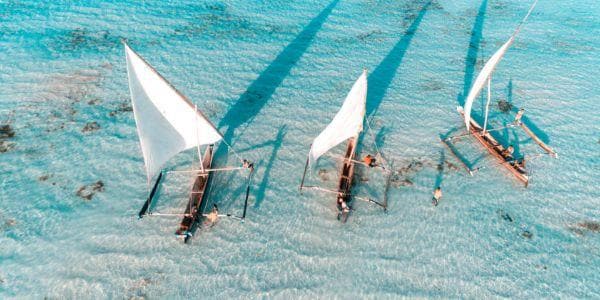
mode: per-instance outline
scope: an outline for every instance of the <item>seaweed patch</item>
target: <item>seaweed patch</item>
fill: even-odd
[[[413,182],[407,178],[402,178],[396,174],[395,174],[391,176],[390,182],[393,187],[408,186],[412,186],[413,184]]]
[[[501,209],[497,211],[497,212],[502,219],[509,222],[513,222],[514,221],[512,217],[508,213]]]
[[[76,193],[76,195],[86,200],[91,200],[96,193],[99,192],[103,192],[104,190],[104,183],[100,180],[92,184],[81,186]]]
[[[38,181],[39,181],[43,182],[48,180],[51,176],[52,178],[52,174],[46,174],[42,175],[38,177]]]
[[[100,129],[100,125],[95,121],[91,122],[89,122],[83,127],[82,132],[88,132],[95,131]]]
[[[124,103],[120,103],[118,107],[110,112],[109,115],[109,116],[113,117],[119,114],[124,113],[132,112],[133,110],[133,108],[129,102],[122,102]]]
[[[47,44],[47,48],[57,55],[65,53],[74,53],[84,51],[104,52],[119,45],[120,37],[112,35],[109,31],[105,30],[95,31],[91,31],[85,28],[78,27],[74,29],[65,31],[56,38],[51,40]]]
[[[176,27],[173,32],[176,35],[191,37],[198,35],[211,35],[220,38],[225,38],[229,36],[233,36],[238,37],[242,36],[255,37],[262,35],[266,37],[279,33],[284,34],[291,31],[277,25],[268,24],[263,22],[258,22],[230,13],[226,5],[221,3],[215,4],[205,5],[206,12],[200,14],[192,21],[187,24]]]
[[[569,225],[568,229],[576,234],[581,236],[586,234],[587,233],[599,233],[600,231],[600,222],[590,221],[584,221],[570,226]]]
[[[406,166],[398,169],[397,172],[400,175],[407,175],[410,173],[416,173],[420,171],[424,168],[424,165],[422,161],[417,160],[413,160]]]
[[[4,153],[9,151],[14,148],[15,144],[14,142],[8,140],[11,139],[15,136],[15,132],[12,127],[8,124],[3,124],[5,125],[0,125],[0,153]]]
[[[501,112],[506,113],[507,113],[513,109],[513,105],[509,102],[503,99],[502,99],[498,101],[498,107]]]
[[[324,169],[320,169],[318,172],[318,176],[320,177],[322,181],[326,181],[330,180],[328,172],[328,170]]]
[[[4,125],[0,125],[0,138],[11,138],[15,136],[15,133],[10,124],[6,124]]]
[[[9,151],[14,148],[15,143],[3,140],[0,140],[0,153],[4,153]]]

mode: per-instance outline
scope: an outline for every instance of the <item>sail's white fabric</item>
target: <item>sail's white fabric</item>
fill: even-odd
[[[469,131],[471,116],[470,118],[473,103],[475,98],[479,95],[485,84],[492,74],[498,64],[514,41],[515,38],[520,31],[521,27],[527,20],[530,15],[537,4],[538,0],[535,0],[531,6],[528,12],[508,41],[500,47],[488,61],[478,75],[473,85],[470,90],[465,102],[464,111],[464,118],[467,129]]]
[[[356,136],[362,131],[364,118],[366,110],[367,78],[367,74],[365,70],[354,84],[347,96],[341,108],[332,121],[313,141],[309,155],[311,161],[315,162],[321,156],[329,150],[347,139]]]
[[[503,57],[507,50],[514,40],[514,35],[492,56],[484,66],[482,70],[478,75],[469,93],[465,102],[464,112],[465,122],[468,131],[470,124],[470,117],[472,106],[474,99],[478,96],[485,85],[487,80],[491,75],[498,64]]]
[[[216,143],[223,137],[210,121],[206,118],[183,96],[126,44],[125,45],[127,68],[132,104],[146,170],[148,182],[160,171],[162,166],[172,157],[182,151],[196,146]]]

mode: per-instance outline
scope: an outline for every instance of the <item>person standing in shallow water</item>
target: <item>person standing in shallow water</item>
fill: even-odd
[[[434,190],[433,195],[432,202],[434,206],[437,206],[442,197],[442,194],[441,187],[438,187]]]

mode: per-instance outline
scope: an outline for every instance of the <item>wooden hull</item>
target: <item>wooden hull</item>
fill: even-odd
[[[205,172],[197,175],[193,185],[188,204],[185,211],[185,215],[182,220],[179,228],[176,232],[176,235],[182,236],[185,242],[187,242],[191,236],[195,225],[201,220],[203,215],[202,211],[205,205],[206,197],[205,192],[210,178],[211,172]],[[204,169],[210,169],[212,164],[213,154],[213,145],[207,146],[207,148],[203,157],[203,162],[202,162]]]
[[[509,161],[510,157],[501,153],[504,151],[504,147],[487,131],[485,135],[481,135],[483,128],[475,121],[471,117],[470,124],[470,133],[487,149],[489,153],[497,159],[501,165],[502,165],[508,170],[520,181],[526,186],[528,185],[528,181],[529,179],[526,170],[523,169],[514,165]],[[459,108],[459,112],[464,119],[464,111]]]
[[[357,137],[353,137],[348,140],[347,148],[342,166],[340,173],[338,188],[338,193],[336,202],[339,213],[339,217],[342,222],[346,221],[348,216],[348,212],[343,212],[341,204],[343,200],[348,206],[351,199],[351,190],[354,173],[354,163]]]

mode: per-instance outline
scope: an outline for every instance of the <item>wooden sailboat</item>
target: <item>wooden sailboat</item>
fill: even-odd
[[[363,200],[380,206],[386,210],[387,208],[387,203],[386,199],[381,203],[372,199],[353,195],[351,192],[356,164],[361,163],[355,159],[357,142],[360,133],[363,129],[363,125],[366,108],[367,78],[366,69],[355,83],[346,98],[341,108],[328,126],[316,137],[311,146],[306,162],[300,186],[300,192],[304,189],[312,189],[330,193],[336,194],[336,206],[338,210],[338,219],[345,223],[351,210],[351,203],[353,199]],[[321,187],[304,185],[307,172],[311,163],[316,161],[324,154],[333,148],[347,140],[347,144],[345,154],[342,160],[341,168],[339,172],[339,180],[337,190],[331,190]]]
[[[215,219],[220,216],[234,217],[240,219],[245,219],[249,191],[250,179],[253,172],[253,165],[246,160],[239,159],[243,165],[236,167],[211,168],[214,152],[214,145],[221,141],[228,145],[224,140],[222,135],[205,115],[140,56],[127,45],[124,41],[131,98],[136,125],[144,160],[148,183],[157,177],[149,196],[138,214],[139,218],[146,216],[168,216],[183,217],[176,234],[187,242],[192,235],[197,224],[201,222],[203,218],[210,215],[211,219]],[[195,177],[191,190],[188,203],[183,213],[179,214],[154,212],[152,203],[165,173],[162,168],[171,158],[181,152],[191,148],[196,148],[200,163],[199,170],[183,171],[176,172],[191,172]],[[207,191],[212,172],[234,170],[248,170],[246,192],[242,217],[227,213],[219,215],[216,208],[208,215],[203,213],[208,199]],[[201,156],[200,146],[206,146],[205,155]]]
[[[487,127],[490,101],[491,101],[491,80],[492,74],[499,63],[509,48],[513,43],[521,28],[532,12],[538,0],[536,0],[530,8],[527,14],[508,41],[500,47],[485,64],[482,70],[478,75],[466,99],[464,108],[459,106],[457,110],[464,119],[468,134],[442,139],[442,142],[447,145],[455,156],[459,157],[450,143],[453,139],[471,135],[475,137],[479,143],[507,169],[520,181],[527,186],[529,181],[529,176],[525,166],[525,158],[522,157],[518,159],[513,157],[511,147],[506,147],[500,144],[493,136],[491,132],[501,129],[519,126],[548,154],[557,158],[557,153],[551,148],[545,144],[524,124],[520,121],[523,111],[518,113],[513,123],[503,128],[489,129]],[[471,117],[472,105],[487,83],[487,101],[485,109],[484,124],[482,126]],[[472,169],[462,162],[471,175],[480,168]]]

